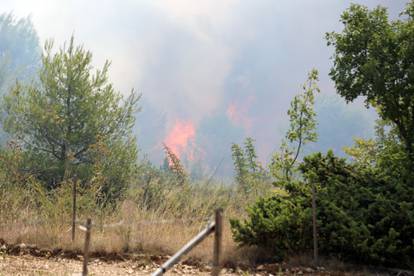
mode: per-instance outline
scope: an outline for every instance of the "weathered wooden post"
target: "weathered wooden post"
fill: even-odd
[[[74,242],[75,238],[76,220],[76,184],[77,184],[76,177],[73,181],[72,194],[72,230],[72,242]]]
[[[313,254],[314,260],[314,265],[317,266],[318,264],[318,239],[317,228],[316,207],[317,209],[316,202],[316,191],[315,184],[316,183],[312,182],[312,214],[313,234],[313,244],[314,250]]]
[[[91,232],[91,220],[89,217],[86,222],[85,228],[86,228],[85,238],[84,249],[84,254],[83,265],[82,276],[87,276],[88,274],[88,267],[89,251]]]
[[[222,251],[222,242],[223,220],[223,210],[220,208],[215,211],[215,214],[214,242],[213,263],[212,276],[217,276],[220,274],[221,266],[220,262],[220,258]]]

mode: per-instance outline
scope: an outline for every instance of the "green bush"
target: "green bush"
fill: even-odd
[[[317,184],[317,220],[319,235],[319,246],[322,254],[338,257],[342,259],[358,262],[396,266],[413,267],[414,261],[414,210],[413,206],[414,190],[407,177],[400,176],[397,183],[389,182],[389,178],[385,179],[369,170],[365,170],[354,164],[348,164],[345,159],[335,157],[331,151],[326,156],[319,153],[306,157],[300,167],[304,178],[304,183],[290,186],[289,197],[273,196],[266,199],[262,198],[248,209],[248,218],[243,222],[236,220],[231,221],[232,228],[235,240],[241,244],[250,245],[256,245],[269,250],[279,257],[292,251],[302,251],[311,248],[312,242],[310,199],[305,183],[312,181]]]
[[[247,210],[249,219],[243,222],[236,220],[230,220],[233,234],[236,241],[244,245],[256,245],[264,249],[279,259],[284,257],[288,253],[296,251],[307,247],[309,243],[307,234],[310,230],[310,224],[306,223],[310,218],[310,214],[309,209],[304,208],[302,198],[285,197],[276,194],[266,198],[261,198]]]
[[[385,167],[381,175],[370,170],[364,170],[353,164],[347,164],[344,159],[336,158],[331,152],[324,156],[317,154],[305,158],[302,169],[305,175],[311,171],[316,175],[315,181],[321,185],[318,194],[318,219],[321,250],[326,254],[333,254],[346,259],[367,263],[393,265],[413,266],[414,246],[414,213],[413,204],[414,188],[406,181],[412,177],[408,175],[400,175],[392,180],[382,177]]]

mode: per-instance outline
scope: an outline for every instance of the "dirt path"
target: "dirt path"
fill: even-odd
[[[26,275],[34,276],[47,275],[57,275],[80,276],[82,269],[82,257],[68,258],[58,256],[50,257],[37,257],[30,254],[21,254],[11,255],[0,252],[0,276],[12,275],[21,276]],[[157,269],[163,258],[149,260],[148,258],[140,257],[136,259],[106,261],[108,260],[97,258],[92,259],[88,265],[89,275],[109,275],[113,276],[120,275],[149,275]],[[366,270],[356,272],[334,271],[321,270],[315,271],[310,268],[302,267],[293,267],[281,269],[275,264],[271,264],[264,266],[259,266],[253,271],[227,269],[223,269],[221,275],[225,276],[236,275],[249,275],[260,276],[265,275],[269,276],[296,275],[313,275],[317,276],[328,275],[333,275],[337,276],[344,275],[356,275],[360,276],[365,275],[414,275],[412,272],[386,273],[370,272]],[[204,265],[185,262],[186,264],[179,263],[165,275],[210,275],[211,271],[211,267]]]
[[[0,254],[0,276],[12,275],[21,276],[26,275],[34,276],[47,275],[57,275],[80,276],[82,269],[82,261],[80,260],[55,257],[45,258],[47,257],[36,257],[28,254],[18,255],[14,255]],[[145,262],[141,263],[131,260],[119,261],[103,261],[99,259],[94,259],[88,264],[89,275],[109,275],[113,276],[120,275],[149,275],[157,269],[158,265],[153,262]],[[260,276],[265,275],[269,276],[282,275],[356,275],[354,274],[330,273],[326,271],[308,271],[298,268],[298,270],[294,270],[279,272],[258,271],[252,272],[239,270],[223,269],[221,275],[225,276],[236,275],[251,275]],[[165,275],[211,275],[211,268],[207,266],[194,266],[183,264],[178,264]]]
[[[82,262],[78,260],[59,258],[41,258],[28,255],[16,256],[4,255],[0,255],[0,276],[13,275],[72,275],[70,276],[81,275],[82,267]],[[137,265],[136,262],[129,261],[104,262],[99,260],[92,260],[88,267],[90,275],[148,275],[157,269],[155,264],[142,265]],[[170,274],[181,275],[209,275],[209,271],[202,271],[197,268],[185,265],[177,265],[177,267],[172,270]],[[226,273],[226,275],[238,275],[236,274]]]

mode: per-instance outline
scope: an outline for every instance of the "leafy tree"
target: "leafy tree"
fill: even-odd
[[[73,36],[68,45],[61,48],[55,53],[52,52],[53,45],[51,41],[46,43],[42,57],[42,67],[39,74],[39,84],[24,85],[17,83],[5,98],[3,123],[6,129],[25,151],[28,160],[22,170],[27,170],[44,180],[48,187],[55,187],[59,182],[77,174],[83,181],[89,181],[95,174],[104,176],[102,191],[116,195],[125,187],[128,177],[132,174],[137,154],[136,143],[131,131],[134,121],[134,114],[137,109],[136,105],[139,98],[136,94],[132,93],[124,100],[121,94],[115,91],[107,76],[110,62],[105,63],[102,69],[92,72],[92,54],[81,46],[75,46]]]
[[[295,96],[288,111],[290,126],[285,138],[282,142],[280,151],[274,154],[270,168],[271,173],[276,180],[276,185],[284,186],[283,190],[274,191],[273,196],[260,198],[255,204],[248,208],[248,219],[242,222],[238,220],[231,220],[233,234],[236,241],[244,245],[257,245],[266,249],[277,256],[282,257],[287,253],[297,250],[310,248],[309,240],[311,240],[310,232],[310,190],[308,185],[304,185],[300,178],[291,178],[298,169],[295,165],[304,145],[310,142],[315,142],[317,138],[316,130],[316,115],[314,111],[314,105],[315,93],[320,92],[317,85],[318,77],[318,71],[314,69],[308,75],[308,79],[303,86],[303,93]],[[250,152],[251,141],[246,140],[246,156],[242,155],[240,147],[234,147],[233,152],[236,168],[238,164],[245,164],[244,167],[249,167],[249,160],[255,160],[256,154]],[[239,165],[239,172],[242,167]]]
[[[375,139],[364,140],[359,138],[355,140],[355,146],[344,148],[345,152],[351,157],[355,164],[357,166],[362,170],[369,171],[387,183],[394,183],[395,187],[399,187],[403,192],[403,187],[407,188],[411,185],[413,177],[413,172],[405,165],[409,162],[405,147],[400,140],[396,129],[388,126],[386,122],[379,120],[376,126],[376,135]],[[406,199],[405,193],[398,195],[402,199]]]
[[[357,164],[362,168],[366,168],[366,169],[370,168],[375,165],[376,159],[377,149],[377,145],[374,139],[370,139],[366,140],[361,138],[355,138],[354,141],[355,145],[351,147],[344,147],[343,149],[346,154],[352,157],[353,161]]]
[[[270,171],[279,183],[286,183],[290,181],[295,170],[294,166],[304,145],[310,142],[316,142],[317,138],[316,127],[316,115],[314,110],[315,94],[321,92],[317,85],[318,79],[318,71],[314,69],[308,74],[308,78],[303,87],[303,93],[295,96],[288,111],[290,126],[284,140],[283,141],[279,152],[275,153],[272,158],[272,162],[270,166]]]
[[[372,10],[360,5],[353,4],[349,9],[342,14],[341,19],[345,29],[339,33],[333,32],[327,34],[327,43],[335,48],[333,58],[334,64],[330,74],[340,95],[350,102],[361,96],[365,98],[366,105],[375,107],[382,118],[396,128],[399,137],[403,143],[411,161],[410,167],[414,166],[414,42],[414,1],[410,1],[400,19],[390,22],[386,8],[378,7]]]
[[[334,68],[331,73],[341,95],[350,102],[360,95],[366,96],[366,103],[377,108],[384,119],[377,124],[377,138],[369,140],[357,139],[354,147],[346,148],[346,152],[355,160],[349,164],[346,159],[335,157],[331,151],[324,155],[316,153],[304,158],[300,165],[295,168],[302,175],[294,180],[300,184],[307,183],[317,184],[318,196],[317,218],[319,227],[319,246],[322,253],[357,262],[413,268],[414,245],[412,239],[414,232],[414,215],[412,198],[414,197],[411,143],[413,113],[412,88],[413,27],[414,3],[412,0],[405,11],[405,19],[389,23],[385,9],[379,8],[371,11],[359,5],[353,5],[342,17],[345,27],[342,34],[330,33],[327,40],[336,47]],[[290,185],[286,196],[279,194],[261,199],[248,209],[248,216],[244,221],[231,220],[232,230],[236,241],[242,244],[257,245],[266,249],[279,256],[292,251],[302,251],[311,248],[310,213],[310,192],[306,185]],[[296,163],[298,150],[291,150],[288,144],[289,132],[276,165],[276,172],[283,172],[282,168],[293,169],[288,165]],[[276,175],[279,179],[283,179],[284,175]],[[289,174],[284,177],[289,181]],[[315,137],[310,136],[309,142]]]

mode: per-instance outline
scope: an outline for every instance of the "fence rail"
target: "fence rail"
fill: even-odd
[[[222,237],[223,213],[222,209],[217,209],[215,212],[215,216],[214,221],[209,222],[205,228],[200,232],[169,259],[158,268],[155,272],[150,275],[154,276],[158,276],[162,275],[180,261],[183,256],[189,252],[211,234],[214,233],[213,263],[212,275],[215,276],[219,275],[221,268],[220,260],[222,244]],[[88,272],[89,250],[91,242],[91,230],[93,223],[89,217],[84,225],[77,221],[74,223],[78,225],[79,229],[85,232],[85,238],[83,254],[83,263],[82,276],[87,276]],[[111,225],[106,225],[110,227],[120,226],[122,221]]]
[[[183,256],[189,252],[196,246],[200,243],[209,235],[214,232],[215,234],[214,246],[213,257],[213,266],[212,275],[219,275],[221,267],[220,266],[220,258],[222,239],[222,209],[218,209],[215,213],[215,221],[210,223],[200,232],[191,240],[186,244],[176,253],[156,270],[151,276],[158,276],[163,275],[166,271],[174,266]]]

